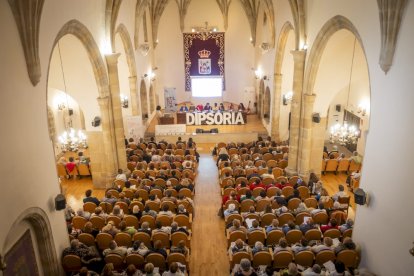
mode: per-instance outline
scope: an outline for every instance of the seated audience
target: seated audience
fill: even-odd
[[[266,227],[266,232],[269,233],[270,231],[277,230],[282,230],[281,226],[280,228],[279,225],[279,220],[277,219],[273,219],[271,225],[270,225]]]
[[[100,202],[96,197],[92,197],[92,190],[88,189],[89,190],[86,190],[85,194],[85,198],[83,199],[83,203],[90,202],[95,203],[98,207],[100,203]]]
[[[136,240],[131,247],[127,249],[127,254],[137,254],[141,255],[145,257],[149,252],[149,250],[144,243],[138,240]]]
[[[292,253],[292,251],[290,247],[289,247],[286,239],[285,238],[281,238],[279,241],[278,245],[275,246],[273,251],[274,253],[275,254],[281,251],[287,251]]]
[[[108,248],[103,251],[103,255],[106,256],[109,254],[116,254],[122,257],[125,257],[127,253],[127,249],[124,247],[119,247],[115,241],[113,239],[109,244],[109,248]]]
[[[264,246],[262,242],[258,241],[257,241],[252,249],[252,254],[254,255],[259,252],[266,251],[268,251],[267,247]]]
[[[165,258],[167,258],[167,252],[162,246],[162,242],[160,240],[156,240],[154,243],[154,247],[151,251],[151,253],[157,253],[161,254]]]
[[[188,252],[188,248],[186,246],[186,242],[184,240],[180,240],[177,246],[171,246],[170,252],[173,253],[180,253],[186,256],[187,256]]]
[[[229,255],[233,255],[238,252],[250,252],[250,248],[245,242],[240,239],[235,240],[237,241],[231,243],[229,250]]]
[[[177,262],[172,262],[169,266],[169,270],[164,272],[162,275],[163,276],[185,276],[185,274],[179,270],[179,266],[178,266]]]
[[[333,242],[331,238],[329,237],[324,237],[323,239],[323,243],[321,244],[317,244],[311,247],[312,253],[313,251],[315,255],[316,254],[322,251],[327,250],[333,251],[332,244],[333,246]]]

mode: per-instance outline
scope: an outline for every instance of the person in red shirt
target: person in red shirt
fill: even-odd
[[[197,111],[201,112],[201,110],[202,112],[204,108],[202,104],[200,104],[196,106]]]
[[[239,202],[240,202],[240,196],[234,191],[233,191],[228,195],[223,196],[222,201],[222,205],[224,206],[228,200],[235,200]]]
[[[73,157],[69,157],[69,161],[70,162],[66,163],[66,168],[69,173],[71,173],[74,169],[76,165],[75,161],[74,163],[74,159]]]
[[[261,182],[259,179],[256,179],[255,182],[251,183],[249,188],[253,191],[256,188],[260,187],[264,189],[266,188],[264,184],[262,183]]]
[[[338,227],[336,219],[332,218],[327,225],[322,225],[320,228],[322,233],[323,233],[328,230],[331,229],[338,229]]]

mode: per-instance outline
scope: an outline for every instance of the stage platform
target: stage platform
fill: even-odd
[[[157,141],[163,139],[169,142],[176,142],[178,136],[180,136],[186,140],[190,137],[192,137],[196,143],[214,143],[234,141],[235,142],[249,142],[257,139],[258,135],[264,137],[268,135],[267,131],[256,114],[249,114],[247,120],[247,124],[243,125],[208,125],[186,126],[186,135],[165,135],[156,136]],[[155,125],[157,124],[157,120],[153,118],[146,132],[146,137],[155,136]],[[218,133],[196,133],[196,129],[203,129],[204,131],[208,131],[214,128],[218,128]]]

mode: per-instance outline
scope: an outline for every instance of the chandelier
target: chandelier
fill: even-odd
[[[335,125],[330,128],[330,143],[337,143],[344,146],[348,144],[356,144],[360,134],[359,129],[354,125],[349,125],[345,118],[342,125],[340,123],[336,123]],[[354,62],[356,42],[356,36],[354,42],[350,72],[348,89],[347,102],[346,106],[348,108],[351,89],[352,77],[353,66]]]
[[[331,127],[330,132],[330,142],[333,143],[337,142],[339,144],[344,146],[348,144],[356,144],[359,137],[359,131],[355,125],[348,125],[346,121],[345,120],[343,126],[338,123]]]
[[[66,104],[62,102],[58,104],[58,110],[65,112],[64,116],[64,125],[66,130],[58,137],[58,142],[60,143],[60,147],[63,152],[70,151],[77,151],[83,148],[87,148],[87,137],[82,130],[76,130],[72,127],[72,123],[73,109],[69,108],[68,92],[66,86],[65,76],[63,68],[60,45],[58,41],[58,47],[62,76],[65,92]],[[67,122],[66,118],[69,118]],[[65,119],[65,114],[67,116]]]

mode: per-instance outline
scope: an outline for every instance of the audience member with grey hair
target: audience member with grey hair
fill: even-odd
[[[227,208],[224,212],[224,217],[226,217],[230,215],[231,214],[235,214],[239,212],[236,209],[236,208],[235,204],[231,203],[230,205],[229,203],[228,210]]]
[[[238,271],[237,271],[233,274],[236,276],[256,276],[257,274],[254,270],[251,265],[251,263],[248,259],[244,258],[240,261],[240,265]]]

